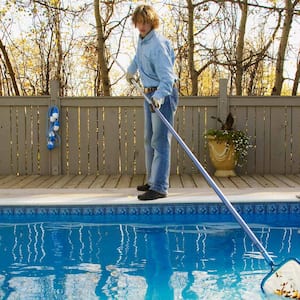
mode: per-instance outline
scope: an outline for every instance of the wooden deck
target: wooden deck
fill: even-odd
[[[136,175],[132,176],[128,175],[72,175],[46,176],[35,175],[23,176],[19,176],[10,175],[6,176],[0,176],[0,189],[89,189],[114,188],[118,189],[127,188],[133,188],[145,182],[145,175]],[[275,190],[283,188],[300,188],[300,174],[292,175],[269,175],[255,175],[239,176],[227,178],[220,178],[212,177],[220,188],[243,189],[253,189],[274,188]],[[198,174],[189,175],[183,174],[185,175],[171,175],[170,180],[170,188],[197,188],[204,189],[209,187],[202,175]]]

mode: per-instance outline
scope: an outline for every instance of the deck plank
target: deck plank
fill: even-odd
[[[291,175],[286,175],[286,179],[287,178],[291,180],[296,183],[297,186],[300,186],[300,177],[298,177],[298,176],[294,174],[289,174]]]
[[[9,180],[5,181],[3,181],[0,187],[3,188],[13,188],[14,186],[18,186],[19,183],[27,177],[25,176],[15,176]]]
[[[203,176],[204,175],[198,174],[193,174],[191,175],[197,188],[208,188],[209,186],[209,185]]]
[[[185,188],[196,188],[195,182],[194,181],[191,175],[186,174],[182,174],[181,177],[184,189]]]
[[[231,177],[220,177],[218,178],[220,182],[224,188],[236,188],[238,187],[234,184],[235,183],[231,181]]]
[[[24,176],[26,177],[13,188],[38,188],[40,183],[46,179],[38,175],[30,175],[28,176]]]
[[[262,186],[266,188],[269,187],[278,187],[277,185],[270,181],[264,176],[266,175],[261,176],[263,175],[253,175],[253,178],[257,180]]]
[[[50,188],[51,186],[52,185],[57,182],[61,180],[64,176],[65,175],[61,175],[53,176],[55,175],[50,175],[48,176],[42,176],[40,177],[45,177],[45,180],[41,183],[40,184],[38,187],[39,188]]]
[[[88,188],[92,185],[95,180],[97,176],[95,175],[87,175],[80,183],[79,181],[78,188]]]
[[[75,175],[66,175],[64,176],[58,181],[54,183],[50,186],[51,189],[55,189],[64,188],[67,183],[75,177]]]
[[[182,188],[183,186],[180,176],[176,175],[172,175],[174,174],[170,175],[170,180],[169,178],[170,183],[170,187],[173,188]]]
[[[94,189],[103,188],[104,185],[107,180],[108,180],[109,176],[107,175],[98,175],[95,179],[93,183],[90,186],[91,189]]]
[[[299,187],[300,185],[300,183],[298,183],[287,176],[286,176],[279,174],[274,176],[277,178],[289,187]]]
[[[260,182],[256,180],[253,176],[248,175],[244,175],[240,177],[248,184],[250,188],[260,188],[264,187],[263,185],[259,183]]]
[[[120,178],[120,175],[111,175],[105,183],[104,186],[104,188],[116,188]]]
[[[224,188],[223,183],[222,185],[222,181],[219,180],[219,177],[213,176],[212,175],[212,179],[219,188]]]
[[[287,184],[282,181],[277,177],[273,175],[269,174],[265,174],[264,177],[265,178],[271,182],[273,182],[271,183],[278,187],[290,187]]]
[[[146,179],[145,176],[146,175],[140,174],[135,174],[137,175],[133,175],[130,183],[130,187],[133,187],[134,188],[138,186],[138,185],[142,185],[144,184]]]
[[[230,179],[238,189],[250,188],[249,187],[251,186],[246,182],[248,181],[243,180],[243,178],[239,176],[235,176],[237,177],[230,177]]]
[[[16,175],[7,175],[9,176],[5,176],[0,179],[0,188],[2,188],[6,183],[11,181],[15,179],[16,177]]]
[[[45,182],[50,179],[48,178],[51,176],[45,176],[33,175],[36,176],[33,180],[28,182],[29,183],[24,184],[23,184],[23,188],[27,189],[28,188],[41,188],[41,187],[44,183]],[[23,181],[21,182],[22,184],[23,182]],[[25,180],[24,182],[25,183]]]
[[[83,181],[86,176],[87,175],[79,175],[75,176],[64,185],[64,188],[68,189],[71,188],[78,188],[80,183],[81,182]]]
[[[117,188],[126,188],[130,186],[131,180],[131,176],[127,174],[123,174],[125,175],[121,175],[121,176],[118,183]]]

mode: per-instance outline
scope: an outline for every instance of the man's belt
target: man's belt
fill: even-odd
[[[156,91],[158,87],[144,87],[144,93],[146,94],[151,93]],[[173,85],[173,87],[177,87],[177,81],[175,81]]]
[[[147,94],[153,92],[157,90],[157,87],[144,87],[144,93]]]

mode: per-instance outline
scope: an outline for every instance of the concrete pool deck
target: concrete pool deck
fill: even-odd
[[[107,189],[103,188],[99,189],[36,189],[0,189],[0,206],[44,206],[101,205],[106,205],[147,204],[195,203],[213,203],[221,201],[212,188],[170,188],[168,197],[151,201],[141,201],[137,199],[137,192],[135,188]],[[225,188],[220,190],[231,203],[239,202],[300,202],[296,195],[300,195],[300,187],[296,188],[265,188],[259,189],[247,188],[243,189]]]

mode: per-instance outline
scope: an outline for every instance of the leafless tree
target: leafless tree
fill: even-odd
[[[14,95],[19,96],[20,94],[17,82],[13,68],[7,51],[1,39],[0,40],[0,49],[2,53],[3,57],[4,63],[8,71],[12,84],[14,92],[13,96]],[[0,89],[0,93],[2,94],[2,89]]]
[[[118,6],[122,4],[123,0],[107,1],[94,0],[94,13],[96,22],[97,42],[97,67],[96,74],[95,87],[96,95],[102,95],[107,96],[111,95],[111,86],[109,72],[111,68],[111,63],[109,66],[110,56],[110,47],[108,41],[112,34],[117,30],[119,35],[119,43],[117,49],[117,55],[120,48],[121,43],[124,32],[125,24],[130,15],[129,13],[130,7],[128,9],[128,13],[125,13],[120,19],[116,19],[116,15],[115,12]]]
[[[296,96],[297,95],[297,91],[299,86],[300,76],[300,51],[299,49],[297,60],[297,65],[295,75],[294,82],[292,90],[292,96]]]
[[[280,42],[277,54],[276,62],[276,66],[275,81],[272,91],[272,95],[279,95],[281,94],[284,78],[283,74],[284,70],[284,64],[286,51],[288,43],[288,40],[292,24],[296,6],[299,4],[300,0],[290,1],[292,0],[285,0],[285,6],[283,12],[285,16],[284,17],[284,21],[281,35]]]

